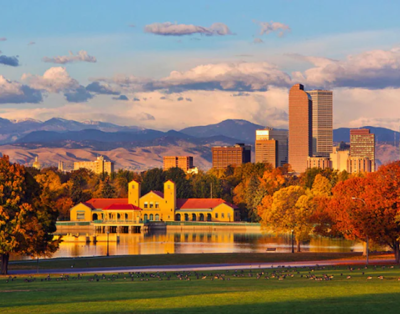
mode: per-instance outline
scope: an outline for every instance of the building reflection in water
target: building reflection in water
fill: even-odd
[[[267,248],[276,248],[276,252],[291,252],[291,238],[290,234],[278,234],[254,232],[240,232],[225,230],[216,230],[218,231],[208,232],[198,231],[194,232],[188,231],[160,231],[152,233],[130,234],[120,234],[120,242],[109,241],[109,247],[110,255],[136,255],[159,254],[205,253],[259,253],[266,252]],[[352,250],[357,253],[362,251],[362,243],[355,242],[342,239],[334,239],[318,237],[312,237],[310,241],[302,244],[302,251],[307,252],[349,252]],[[102,241],[95,244],[91,243],[87,244],[84,241],[80,242],[63,242],[59,250],[52,257],[105,256],[107,251],[107,241]]]

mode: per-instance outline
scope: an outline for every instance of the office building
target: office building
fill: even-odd
[[[163,170],[165,171],[171,168],[175,168],[176,167],[181,168],[184,172],[188,172],[188,170],[194,168],[193,161],[193,156],[164,156],[163,159]]]
[[[289,162],[294,172],[298,173],[303,172],[307,169],[307,158],[312,156],[312,100],[310,95],[304,91],[304,86],[300,84],[293,85],[289,92]]]
[[[307,167],[310,168],[319,168],[323,169],[327,168],[331,168],[331,162],[329,158],[325,157],[308,157],[307,160]]]
[[[77,170],[83,168],[90,170],[97,174],[102,174],[106,173],[110,174],[114,172],[114,163],[109,161],[106,161],[103,156],[99,156],[95,161],[91,162],[92,161],[74,162],[74,170]]]
[[[350,154],[350,150],[342,150],[338,147],[334,147],[332,153],[330,154],[331,166],[333,170],[344,171],[344,170],[348,171],[348,159]]]
[[[371,172],[375,171],[375,135],[371,133],[369,129],[351,129],[350,132],[350,157],[367,158],[371,161]]]
[[[284,130],[276,130],[272,128],[267,128],[263,130],[256,130],[255,155],[255,162],[267,162],[271,164],[277,164],[273,167],[279,167],[284,165],[288,163],[288,131]],[[272,151],[271,148],[274,144],[269,141],[276,140],[276,147],[275,151]]]
[[[347,171],[350,173],[367,172],[371,172],[373,163],[368,157],[356,157],[350,156],[347,161]]]
[[[332,91],[324,90],[313,90],[306,92],[312,97],[312,120],[313,156],[329,157],[330,153],[332,153],[333,141],[333,95]]]
[[[220,146],[212,147],[212,168],[222,169],[230,166],[234,167],[239,166],[245,163],[251,162],[251,145],[246,145],[242,143],[238,143],[233,146]]]

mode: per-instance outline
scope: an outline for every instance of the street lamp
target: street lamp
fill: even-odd
[[[369,265],[369,242],[368,235],[366,235],[366,265]],[[366,207],[366,203],[364,199],[355,197],[352,197],[353,200],[358,200],[363,202]]]
[[[107,258],[109,255],[109,231],[107,231]]]
[[[292,228],[291,233],[291,239],[292,253],[294,253],[294,231]]]

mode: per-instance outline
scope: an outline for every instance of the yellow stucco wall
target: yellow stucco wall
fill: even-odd
[[[87,206],[81,203],[77,205],[70,209],[70,220],[73,221],[92,221],[92,209]]]
[[[104,220],[119,220],[136,221],[140,222],[141,216],[140,211],[124,210],[103,210],[104,216]]]
[[[188,221],[193,221],[193,214],[196,215],[196,221],[201,221],[200,216],[202,213],[204,218],[203,222],[204,221],[208,221],[208,215],[211,215],[211,221],[218,222],[232,222],[239,219],[237,217],[235,220],[235,210],[231,207],[226,204],[221,204],[213,209],[212,211],[205,211],[183,210],[179,210],[175,213],[181,215],[180,220],[185,221],[187,217],[184,215],[188,215]]]
[[[168,221],[174,221],[174,209],[171,208],[171,201],[163,198],[153,192],[150,192],[140,198],[140,208],[142,209],[141,214],[141,218],[151,220],[156,220],[156,215],[158,215],[159,220]],[[154,219],[151,219],[151,214]]]

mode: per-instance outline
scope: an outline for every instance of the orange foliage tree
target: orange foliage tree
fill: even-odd
[[[394,162],[384,166],[381,166],[377,172],[371,173],[364,177],[353,177],[336,185],[333,191],[333,196],[327,209],[334,224],[333,228],[339,231],[348,239],[358,239],[365,241],[367,237],[376,243],[389,246],[394,251],[396,260],[399,264],[400,260],[399,240],[400,230],[400,222],[395,218],[399,215],[400,209],[400,162]]]
[[[30,256],[46,256],[57,250],[59,245],[60,240],[53,240],[52,233],[56,231],[55,222],[58,214],[52,205],[52,201],[48,198],[48,194],[42,192],[38,184],[22,165],[10,163],[8,156],[3,156],[0,160],[0,239],[1,275],[7,274],[10,254],[18,254]]]

